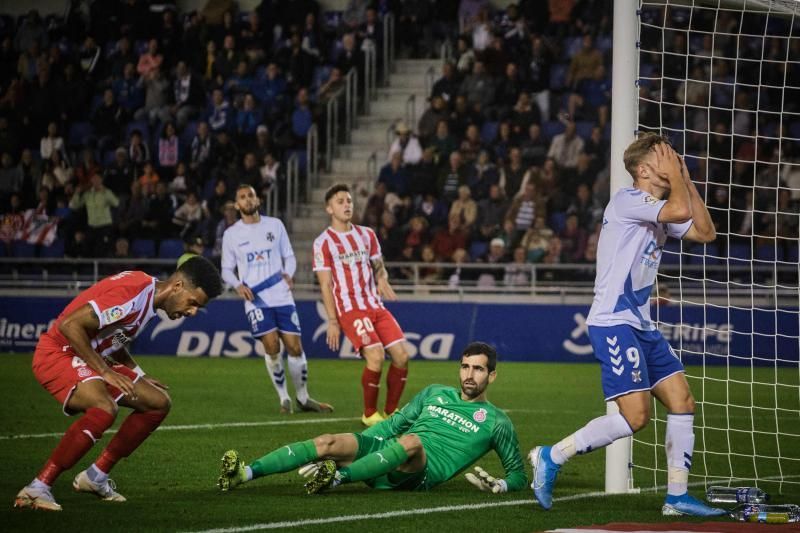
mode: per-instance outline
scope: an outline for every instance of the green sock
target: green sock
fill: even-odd
[[[408,460],[408,455],[400,442],[396,442],[379,451],[371,453],[352,463],[348,466],[338,470],[343,483],[361,481],[374,478],[392,471],[404,463]]]
[[[287,445],[273,451],[250,464],[254,479],[276,473],[286,472],[306,464],[318,458],[316,447],[312,439]]]

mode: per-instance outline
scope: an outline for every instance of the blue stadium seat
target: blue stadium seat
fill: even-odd
[[[156,251],[155,242],[150,239],[136,239],[131,242],[130,251],[131,249],[131,255],[138,258],[154,258],[156,255]]]
[[[550,89],[556,91],[561,90],[565,88],[566,76],[569,65],[560,63],[552,65],[550,73]]]
[[[150,139],[150,135],[149,126],[147,122],[143,121],[133,121],[128,124],[125,129],[125,138],[126,140],[130,138],[130,136],[134,130],[139,130],[142,134],[143,142],[148,143]]]
[[[542,134],[545,139],[551,140],[556,135],[565,132],[565,125],[559,121],[545,121],[542,126]]]
[[[730,246],[729,253],[729,257],[737,259],[751,260],[751,246],[748,244],[741,244],[737,243]]]
[[[60,258],[64,257],[65,247],[64,239],[58,238],[49,246],[45,246],[41,247],[40,252],[40,257],[51,258]]]
[[[183,242],[179,239],[166,239],[160,242],[158,257],[163,258],[179,258],[184,252],[184,247]]]
[[[576,124],[576,131],[577,135],[581,137],[584,141],[588,141],[590,139],[592,130],[595,125],[594,121],[577,121]]]
[[[583,36],[577,36],[575,37],[569,37],[564,40],[562,44],[563,46],[563,55],[562,59],[567,62],[575,55],[581,50],[582,46]]]
[[[15,240],[12,244],[12,257],[36,257],[36,245],[27,242],[22,240]]]
[[[68,145],[71,147],[80,147],[86,145],[88,139],[93,133],[93,126],[88,122],[75,122],[70,125],[68,136]]]
[[[487,121],[482,125],[480,133],[480,138],[483,143],[489,144],[493,142],[497,136],[497,134],[499,127],[499,123],[494,121]]]
[[[565,228],[567,216],[565,212],[558,212],[554,212],[550,215],[549,226],[553,231],[554,233],[559,234]]]
[[[199,123],[198,121],[189,121],[179,135],[179,143],[181,147],[185,150],[190,149],[194,136],[196,135]]]
[[[472,242],[469,248],[468,252],[470,257],[473,261],[478,258],[484,255],[488,252],[489,247],[488,242],[484,241],[476,241],[478,240]]]

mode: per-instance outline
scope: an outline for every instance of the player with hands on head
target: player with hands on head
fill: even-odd
[[[140,271],[125,271],[102,280],[75,297],[40,338],[33,357],[33,373],[40,384],[61,404],[66,415],[84,413],[68,429],[37,476],[17,494],[14,507],[61,511],[51,492],[51,487],[62,472],[71,468],[82,458],[113,424],[120,406],[132,409],[114,436],[92,465],[74,478],[73,487],[76,491],[91,493],[106,501],[125,502],[125,498],[117,492],[108,475],[113,465],[136,450],[161,423],[170,411],[171,401],[165,385],[145,373],[128,352],[129,343],[161,309],[172,320],[193,316],[222,291],[222,281],[216,267],[203,257],[193,257],[185,262],[167,280],[161,281]]]
[[[366,363],[361,378],[364,406],[361,422],[368,427],[379,423],[396,410],[407,380],[409,357],[403,332],[391,312],[384,307],[382,299],[397,300],[396,295],[389,281],[376,234],[371,228],[352,223],[353,202],[349,187],[338,183],[327,190],[325,197],[326,211],[331,217],[331,225],[316,238],[313,247],[313,269],[317,276],[328,321],[326,340],[331,350],[338,350],[342,330]],[[383,364],[387,351],[392,361],[386,374],[387,390],[384,412],[378,411],[377,404]]]
[[[530,453],[534,479],[532,485],[535,497],[543,508],[550,509],[556,479],[562,465],[574,456],[595,451],[644,428],[649,422],[652,396],[661,402],[668,411],[665,433],[668,477],[667,495],[661,512],[665,515],[717,516],[726,511],[707,506],[688,494],[688,477],[694,449],[693,425],[695,404],[680,360],[650,319],[650,297],[656,278],[665,241],[669,237],[704,243],[714,241],[716,234],[709,212],[692,181],[684,162],[665,139],[653,133],[643,133],[624,152],[625,167],[633,178],[633,186],[616,191],[605,210],[598,248],[594,301],[587,319],[589,337],[602,370],[602,387],[606,401],[615,401],[620,412],[599,417],[552,446],[537,446]]]
[[[281,354],[281,341],[286,348],[288,370],[295,388],[297,408],[301,410],[328,413],[333,411],[333,407],[310,397],[307,387],[308,371],[307,359],[301,341],[300,323],[292,293],[293,278],[296,268],[296,259],[285,227],[280,219],[259,214],[260,200],[252,186],[243,183],[236,190],[235,206],[242,218],[224,231],[222,246],[222,277],[244,301],[244,307],[253,337],[260,340],[266,353],[265,363],[273,385],[278,395],[281,413],[292,413],[292,403],[288,394],[286,375]]]
[[[460,389],[439,385],[430,385],[417,394],[408,404],[386,420],[357,433],[325,434],[310,440],[288,444],[245,466],[235,450],[228,450],[223,456],[218,485],[224,492],[257,478],[300,468],[299,473],[308,479],[305,485],[308,494],[317,493],[342,484],[362,481],[372,488],[388,490],[428,490],[453,478],[491,450],[498,454],[505,471],[505,479],[495,478],[478,467],[466,475],[468,481],[480,489],[495,493],[525,489],[527,481],[514,425],[505,413],[487,400],[487,387],[497,379],[496,367],[497,355],[494,348],[482,342],[472,342],[462,352],[459,370]]]

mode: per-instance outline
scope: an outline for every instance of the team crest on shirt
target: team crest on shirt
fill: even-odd
[[[486,420],[487,416],[487,410],[483,408],[481,408],[474,412],[472,416],[476,423],[482,423]]]
[[[102,317],[106,323],[111,323],[115,322],[119,320],[125,316],[126,312],[125,308],[121,306],[115,306],[105,310],[101,312]]]
[[[89,377],[92,373],[91,369],[87,367],[79,367],[77,371],[78,375],[80,378],[84,378]]]
[[[648,204],[649,205],[655,205],[657,204],[659,200],[658,199],[654,197],[649,195],[645,195],[643,198],[644,203]]]
[[[275,239],[274,234],[271,232],[267,232],[266,237],[266,238],[269,242],[273,242]]]

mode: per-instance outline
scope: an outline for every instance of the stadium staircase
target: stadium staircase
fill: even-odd
[[[369,113],[358,117],[356,125],[351,134],[350,143],[339,145],[337,155],[331,160],[330,173],[321,169],[318,186],[311,189],[307,202],[298,205],[298,215],[291,223],[291,241],[298,259],[297,282],[312,282],[310,269],[303,269],[302,265],[309,264],[313,241],[329,223],[329,217],[323,206],[325,191],[334,183],[346,183],[353,188],[357,214],[363,209],[378,173],[388,157],[389,142],[394,140],[393,125],[400,120],[413,122],[407,125],[415,132],[418,118],[427,106],[426,97],[426,77],[430,67],[434,68],[435,75],[439,76],[441,60],[395,60],[388,86],[377,88],[377,98],[370,102]],[[414,102],[415,112],[410,113],[410,100]]]

